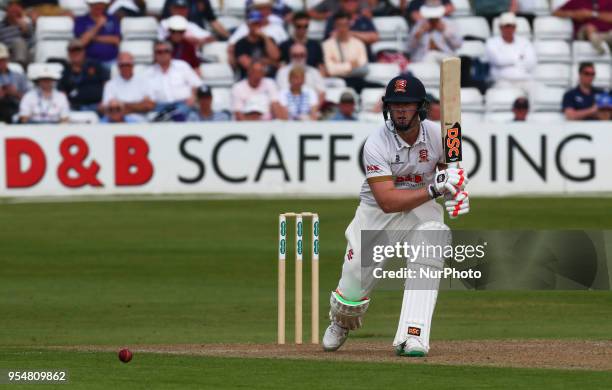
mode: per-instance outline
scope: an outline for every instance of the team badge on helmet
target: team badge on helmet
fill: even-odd
[[[394,88],[394,92],[401,92],[406,93],[407,82],[406,79],[400,78],[399,78],[395,80]]]

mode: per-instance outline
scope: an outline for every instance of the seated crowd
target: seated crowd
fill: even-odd
[[[4,16],[0,23],[0,121],[7,123],[66,123],[74,110],[95,112],[103,123],[162,121],[292,120],[357,120],[359,94],[366,88],[383,88],[384,84],[368,79],[369,64],[376,62],[399,63],[404,72],[408,63],[440,63],[444,57],[456,55],[465,40],[454,20],[455,8],[451,0],[401,0],[398,8],[389,0],[322,0],[310,9],[295,12],[281,0],[246,0],[243,23],[233,28],[226,28],[219,20],[209,0],[166,0],[159,16],[157,39],[153,45],[153,63],[140,68],[133,53],[120,50],[122,39],[121,18],[150,15],[145,0],[86,0],[88,11],[78,17],[60,6],[58,0],[0,0]],[[486,78],[473,76],[479,61],[463,58],[462,87],[476,87],[483,93],[489,88],[519,88],[523,93],[512,106],[515,120],[526,120],[536,84],[534,80],[538,58],[532,41],[517,34],[517,14],[534,21],[529,1],[511,0],[472,0],[472,13],[487,19],[491,27],[497,17],[499,32],[485,42]],[[569,0],[552,13],[556,16],[574,21],[575,39],[589,41],[598,53],[610,52],[605,46],[612,44],[612,2],[602,2],[602,7],[594,8],[597,2]],[[568,120],[611,119],[610,92],[593,86],[596,68],[592,62],[581,62],[578,68],[578,84],[564,94],[560,110]],[[46,16],[71,16],[74,20],[73,39],[68,43],[67,54],[40,64],[33,62],[37,19]],[[216,41],[227,42],[227,60],[234,72],[236,82],[231,86],[229,110],[214,110],[215,88],[205,84],[201,66],[206,60],[202,48]],[[380,40],[373,17],[403,15],[410,30],[404,38],[405,49],[400,53],[373,52],[373,45]],[[311,21],[324,21],[323,40],[308,37]],[[331,83],[346,89],[335,100],[325,94]],[[438,104],[436,96],[430,96],[431,108]]]

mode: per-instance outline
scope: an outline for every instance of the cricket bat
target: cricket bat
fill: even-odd
[[[462,159],[461,111],[460,85],[461,79],[461,65],[459,57],[450,57],[444,59],[440,71],[440,82],[441,126],[441,133],[445,156],[445,163],[451,166],[458,167]]]

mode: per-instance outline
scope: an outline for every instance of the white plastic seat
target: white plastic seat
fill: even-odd
[[[397,40],[401,40],[406,38],[408,34],[408,26],[405,18],[398,16],[384,16],[382,17],[374,17],[372,20],[374,24],[379,35],[381,41]]]
[[[69,41],[65,40],[54,40],[46,41],[47,40],[38,42],[35,48],[35,62],[45,62],[51,59],[67,59],[67,48]]]
[[[415,77],[419,78],[426,88],[430,87],[437,88],[439,87],[440,68],[437,63],[429,63],[422,62],[418,63],[411,63],[407,66],[407,70],[411,72]]]
[[[611,73],[610,64],[596,62],[594,65],[596,74],[593,83],[594,86],[605,89],[607,90],[611,88]],[[577,85],[578,81],[579,64],[573,64],[571,74],[572,80],[571,85],[573,86]]]
[[[462,111],[469,112],[475,112],[480,113],[484,112],[483,96],[477,88],[461,88],[461,107]]]
[[[238,28],[243,22],[243,20],[234,16],[226,15],[222,15],[217,18],[217,19],[220,24],[228,31]]]
[[[200,70],[202,78],[204,83],[212,87],[231,87],[235,83],[235,79],[234,75],[233,70],[229,64],[225,63],[206,63],[200,65]]]
[[[485,97],[486,103],[486,112],[507,111],[511,111],[514,101],[519,97],[524,96],[524,94],[521,90],[514,88],[491,88],[487,90]]]
[[[396,40],[390,41],[377,41],[371,45],[371,50],[374,55],[377,55],[379,52],[387,50],[388,51],[404,52],[406,49],[405,45],[403,42]]]
[[[95,124],[99,123],[99,117],[96,112],[92,111],[70,111],[69,116],[69,123],[91,124]]]
[[[550,3],[549,5],[549,0],[532,0],[533,6],[533,13],[538,16],[547,16],[551,14]]]
[[[135,63],[142,64],[151,64],[153,61],[153,41],[145,40],[123,40],[120,44],[119,50],[131,53],[134,58]]]
[[[534,46],[539,64],[540,63],[571,63],[571,50],[568,42],[561,40],[534,40]]]
[[[385,88],[364,88],[361,92],[361,103],[362,111],[366,112],[372,112],[376,107],[380,106],[382,96],[385,94]]]
[[[488,112],[484,115],[483,119],[485,122],[496,123],[505,123],[512,122],[514,118],[514,113],[510,111],[500,111],[498,112]]]
[[[452,3],[454,5],[455,9],[454,13],[452,15],[453,17],[470,16],[473,14],[469,0],[453,0]]]
[[[203,46],[202,55],[204,59],[210,62],[215,62],[228,63],[228,51],[227,53],[228,43],[219,41],[209,43]]]
[[[325,88],[346,88],[346,82],[344,79],[337,77],[328,77],[324,78],[324,84]]]
[[[88,12],[88,8],[86,0],[59,0],[59,6],[72,12],[76,16],[84,15]]]
[[[573,41],[572,44],[572,58],[574,63],[586,62],[598,62],[610,64],[612,59],[608,45],[604,41],[602,45],[604,49],[604,54],[599,54],[595,49],[590,42],[586,41]]]
[[[528,114],[527,119],[528,122],[543,123],[555,123],[562,122],[566,121],[565,117],[562,113],[558,112],[534,112]]]
[[[461,116],[462,125],[464,125],[464,128],[476,128],[472,126],[478,126],[483,120],[483,114],[479,113],[471,112],[463,112],[462,111]],[[465,127],[466,124],[469,127]]]
[[[533,95],[531,98],[531,111],[536,112],[560,112],[561,110],[563,96],[566,90],[567,89],[561,87],[539,86],[534,89]]]
[[[226,88],[216,87],[211,89],[212,95],[212,106],[213,110],[217,111],[224,110],[231,111],[231,88]]]
[[[476,16],[472,16],[468,17],[459,17],[452,19],[455,25],[462,37],[470,37],[477,38],[484,41],[491,36],[491,31],[489,25],[487,21],[484,17]]]
[[[294,12],[296,11],[300,11],[304,9],[304,2],[301,0],[284,0],[284,3],[291,8]]]
[[[245,0],[223,0],[223,11],[225,15],[231,16],[235,16],[240,18],[244,18],[246,10],[245,6],[246,2]]]
[[[480,41],[476,40],[467,40],[463,41],[462,45],[457,52],[457,55],[480,59],[484,60],[486,53],[486,48],[484,43]]]
[[[359,96],[354,89],[345,87],[343,88],[325,88],[325,100],[333,103],[338,104],[340,100],[340,96],[345,92],[350,92],[352,93],[356,103],[356,106],[359,107]]]
[[[571,77],[570,73],[571,69],[569,64],[557,63],[547,63],[541,64],[541,63],[536,66],[535,73],[535,80],[538,82],[548,86],[555,86],[567,88],[570,84]]]
[[[222,0],[210,0],[210,3],[211,7],[217,15],[223,11],[222,2]]]
[[[360,122],[374,123],[378,123],[382,124],[383,122],[383,118],[382,113],[370,112],[363,111],[359,113],[358,113],[357,117]]]
[[[550,0],[550,6],[551,11],[555,11],[556,10],[565,4],[569,0]]]
[[[368,73],[365,79],[371,82],[377,82],[386,85],[390,79],[399,75],[401,71],[400,66],[395,63],[368,63]]]
[[[313,20],[311,19],[309,23],[308,34],[307,32],[308,38],[318,40],[323,40],[325,33],[325,28],[326,22],[321,20]]]
[[[36,38],[38,41],[45,40],[69,40],[73,38],[74,20],[68,16],[41,16],[37,19],[36,26]]]
[[[573,35],[573,26],[571,20],[552,16],[539,16],[534,19],[534,38],[540,40],[571,40]]]
[[[147,0],[146,3],[146,9],[147,13],[154,15],[161,15],[164,6],[165,0]]]
[[[151,17],[124,17],[121,21],[121,29],[122,39],[129,40],[154,40],[157,38],[158,28],[158,22],[154,17],[150,16]]]
[[[13,62],[9,62],[8,65],[8,69],[12,72],[20,74],[25,74],[23,66],[21,64]]]
[[[532,34],[531,32],[531,28],[528,21],[525,17],[516,17],[516,35],[525,37],[530,39]],[[501,34],[499,26],[499,17],[496,17],[493,21],[493,35],[499,35]]]

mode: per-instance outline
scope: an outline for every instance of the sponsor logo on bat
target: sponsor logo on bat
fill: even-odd
[[[455,162],[461,160],[461,148],[462,144],[461,137],[461,128],[459,123],[455,123],[452,127],[447,130],[445,142],[446,162]]]

